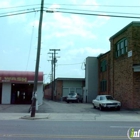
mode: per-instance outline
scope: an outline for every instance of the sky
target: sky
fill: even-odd
[[[109,38],[131,22],[134,21],[140,21],[140,18],[123,18],[111,17],[107,15],[118,15],[133,16],[140,17],[140,1],[138,0],[131,1],[131,0],[75,0],[44,0],[44,10],[65,11],[72,8],[71,12],[91,13],[96,14],[106,15],[107,16],[84,15],[58,12],[50,13],[43,11],[42,35],[41,46],[40,60],[39,71],[44,72],[44,82],[46,83],[50,82],[51,66],[51,54],[48,54],[50,49],[61,49],[57,52],[56,56],[58,56],[56,66],[56,78],[85,78],[85,73],[84,64],[87,57],[96,57],[102,53],[105,53],[110,50],[110,45]],[[35,71],[37,49],[38,35],[39,11],[41,0],[7,0],[5,1],[0,1],[0,70],[17,71]],[[24,9],[24,12],[32,10],[35,12],[17,15],[1,17],[4,15],[10,14],[23,12]],[[128,14],[121,14],[126,13]]]

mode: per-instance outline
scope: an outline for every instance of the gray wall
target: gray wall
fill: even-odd
[[[87,57],[86,59],[86,63],[85,78],[85,90],[87,91],[83,92],[88,95],[85,95],[83,96],[85,97],[87,96],[87,102],[92,102],[93,99],[97,96],[98,92],[98,61],[97,57]]]

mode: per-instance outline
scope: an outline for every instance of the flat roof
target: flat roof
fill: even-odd
[[[127,30],[127,28],[131,27],[132,26],[140,26],[140,21],[133,21],[119,31],[112,36],[111,36],[109,40],[113,39],[114,38],[120,34]]]

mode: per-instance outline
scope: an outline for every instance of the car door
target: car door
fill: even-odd
[[[97,107],[99,107],[99,101],[100,97],[98,95],[94,101],[94,105]]]

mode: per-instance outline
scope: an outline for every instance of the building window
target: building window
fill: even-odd
[[[100,91],[103,92],[107,91],[107,81],[106,80],[102,80],[100,83]]]
[[[107,62],[108,61],[105,60],[101,61],[100,69],[102,73],[103,72],[107,70]]]
[[[116,57],[118,57],[126,53],[127,51],[127,45],[128,47],[127,39],[125,38],[123,39],[122,39],[117,43],[116,48]]]

